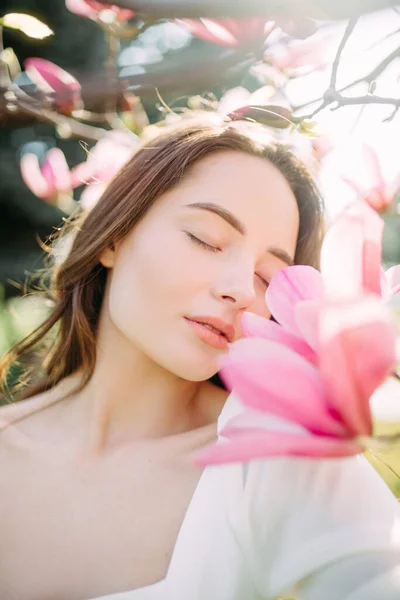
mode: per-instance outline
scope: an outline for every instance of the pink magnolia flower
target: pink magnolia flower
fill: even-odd
[[[113,130],[106,133],[89,153],[87,160],[73,169],[74,179],[80,181],[80,184],[89,184],[82,193],[80,199],[80,203],[85,210],[91,209],[96,203],[106,188],[109,183],[124,165],[131,157],[136,144],[137,137],[129,132]]]
[[[300,265],[284,268],[277,272],[271,281],[266,293],[266,304],[277,322],[267,320],[247,312],[242,315],[242,332],[247,337],[261,337],[282,343],[293,349],[315,365],[319,363],[318,315],[320,310],[327,301],[359,298],[365,294],[372,294],[387,300],[400,291],[400,266],[393,267],[385,273],[381,267],[383,220],[366,203],[360,202],[351,205],[337,218],[326,234],[321,251],[321,272],[309,266]]]
[[[380,213],[385,212],[392,203],[400,186],[400,171],[393,181],[389,182],[384,178],[378,156],[376,152],[371,146],[364,144],[362,148],[362,153],[365,166],[365,173],[367,173],[367,180],[370,179],[370,186],[365,186],[364,181],[360,182],[344,176],[343,179],[356,193],[358,198],[364,200],[374,209]]]
[[[80,83],[69,73],[53,63],[44,59],[38,58],[29,58],[24,61],[25,71],[29,77],[42,92],[54,95],[54,101],[59,112],[69,115],[74,110],[82,108],[81,89]]]
[[[230,389],[234,388],[247,410],[232,419],[220,434],[227,439],[203,450],[195,456],[195,462],[200,465],[244,461],[256,458],[292,455],[314,457],[339,457],[363,452],[372,436],[372,418],[369,404],[370,396],[394,369],[396,362],[396,330],[387,307],[375,296],[366,296],[355,300],[325,304],[319,315],[320,357],[319,369],[288,347],[273,341],[262,339],[242,339],[232,344],[222,364],[221,377]],[[263,414],[272,415],[294,425],[291,431],[277,431],[261,425]]]
[[[77,185],[73,179],[63,152],[57,148],[52,148],[47,153],[45,159],[41,165],[36,154],[32,153],[27,153],[22,156],[20,164],[22,179],[30,190],[38,197],[49,202],[55,202],[59,193],[68,193]]]
[[[89,18],[93,20],[97,20],[101,17],[101,13],[108,11],[114,19],[120,22],[126,21],[130,19],[135,15],[134,11],[127,9],[123,9],[113,4],[108,4],[96,1],[97,0],[65,0],[66,8],[75,14]]]
[[[256,43],[264,40],[266,36],[271,32],[275,25],[273,22],[260,18],[239,19],[227,18],[217,20],[202,18],[200,19],[177,19],[176,22],[184,27],[193,35],[201,39],[221,46],[230,47],[236,47],[250,43],[248,42]]]

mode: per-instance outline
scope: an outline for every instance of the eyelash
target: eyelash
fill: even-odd
[[[216,252],[220,251],[220,248],[211,245],[198,238],[192,234],[188,232],[185,232],[188,236],[196,245],[200,246],[205,249],[215,253]],[[257,275],[263,284],[267,287],[269,286],[269,282],[263,278],[259,275]]]

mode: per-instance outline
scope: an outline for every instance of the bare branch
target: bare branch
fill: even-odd
[[[357,22],[358,18],[353,17],[349,21],[347,25],[343,36],[340,43],[333,63],[330,82],[330,88],[336,89],[336,85],[337,75],[339,65],[342,53],[347,41],[354,29]]]
[[[207,17],[211,18],[232,17],[240,18],[255,17],[266,17],[299,14],[314,18],[325,19],[346,19],[370,12],[395,6],[399,3],[395,0],[334,0],[290,0],[246,0],[246,2],[227,0],[114,0],[113,4],[125,8],[131,9],[141,15],[151,16],[152,18]]]
[[[345,91],[363,82],[370,83],[376,79],[395,59],[400,57],[400,46],[393,51],[378,64],[372,71],[365,75],[341,88],[340,88],[339,92]]]
[[[48,122],[58,127],[63,127],[69,135],[88,141],[98,141],[106,133],[106,129],[85,124],[49,109],[41,106],[38,102],[19,90],[14,89],[10,94],[9,99],[4,98],[0,92],[0,116],[3,120],[8,115],[13,118],[17,118],[21,116],[28,116],[40,121]]]
[[[370,105],[374,104],[394,106],[396,108],[400,107],[400,98],[383,97],[372,94],[362,95],[364,96],[346,97],[342,96],[338,91],[329,88],[324,96],[324,100],[321,105],[308,115],[300,117],[295,121],[300,121],[313,118],[317,113],[331,104],[336,102],[337,103],[335,107],[331,108],[331,110],[336,110],[344,106],[357,105]],[[388,120],[390,120],[394,117],[396,110]]]
[[[395,59],[400,57],[400,46],[393,51],[378,64],[374,69],[367,74],[361,77],[342,87],[337,91],[341,92],[346,91],[362,83],[372,83]],[[321,97],[297,106],[293,107],[293,110],[297,111],[307,107],[317,102],[322,102],[324,97]]]

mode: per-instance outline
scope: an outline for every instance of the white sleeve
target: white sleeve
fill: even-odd
[[[400,552],[394,550],[390,552],[363,553],[347,557],[334,563],[306,579],[297,586],[295,597],[299,600],[338,600],[389,600],[400,600]]]
[[[257,591],[263,598],[292,597],[301,600],[365,600],[369,599],[390,600],[400,597],[400,511],[397,501],[386,485],[363,456],[329,459],[279,458],[255,460],[243,466],[244,490],[242,515],[236,521],[238,537],[246,556]],[[364,584],[370,574],[375,593],[369,596],[365,593]],[[335,581],[332,596],[327,595]]]

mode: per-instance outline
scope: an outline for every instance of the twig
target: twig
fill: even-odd
[[[180,18],[187,17],[191,18],[204,17],[214,18],[229,17],[239,18],[280,16],[293,14],[293,8],[297,3],[292,0],[251,0],[232,2],[232,0],[115,0],[114,5],[133,10],[140,15],[149,15],[155,18]],[[398,3],[397,0],[334,0],[318,0],[318,2],[307,2],[304,8],[304,16],[322,19],[345,19],[362,14],[394,6]]]
[[[339,90],[340,92],[345,91],[361,83],[365,82],[369,84],[377,78],[395,59],[400,57],[400,46],[393,51],[378,64],[373,70],[366,75],[357,79],[343,87]]]
[[[383,97],[374,95],[375,94],[369,94],[361,96],[351,97],[344,97],[338,92],[333,96],[332,94],[332,102],[336,101],[339,105],[330,110],[337,110],[337,108],[348,105],[352,105],[365,104],[363,105],[372,104],[391,105],[396,107],[400,107],[400,98]]]
[[[90,141],[99,141],[107,131],[105,129],[82,123],[63,115],[61,115],[51,110],[35,106],[19,99],[17,99],[15,103],[18,112],[36,117],[39,120],[48,122],[58,126],[68,127],[71,135],[77,137]]]
[[[358,19],[353,17],[349,20],[345,30],[344,34],[340,43],[333,63],[330,81],[330,88],[336,91],[336,86],[337,74],[341,56],[344,48],[350,36],[354,29]]]
[[[333,62],[329,87],[324,94],[320,104],[313,112],[308,115],[301,117],[300,120],[310,119],[334,101],[338,101],[336,87],[337,74],[342,53],[348,39],[353,31],[358,19],[359,18],[351,18],[347,25],[343,36],[340,42]]]
[[[309,114],[298,118],[298,122],[312,118],[322,110],[333,103],[337,104],[330,110],[336,110],[343,106],[380,104],[381,105],[391,105],[396,108],[388,120],[393,119],[397,111],[400,107],[400,98],[395,98],[378,96],[371,93],[362,96],[346,97],[341,94],[336,88],[337,74],[343,49],[357,22],[356,18],[350,19],[338,48],[333,64],[329,87],[324,94],[320,105],[313,111]],[[392,61],[400,55],[400,48],[398,48],[388,56],[367,76],[351,84],[354,85],[362,81],[369,81],[370,85],[379,72],[383,71]],[[349,85],[341,89],[348,89]]]
[[[369,84],[373,82],[387,67],[395,59],[400,57],[400,47],[394,50],[384,59],[371,71],[366,75],[361,77],[342,87],[337,91],[341,92],[346,91],[359,84],[364,82]],[[297,111],[302,109],[317,102],[322,102],[324,97],[320,97],[311,101],[309,101],[301,105],[293,107],[293,110]]]

